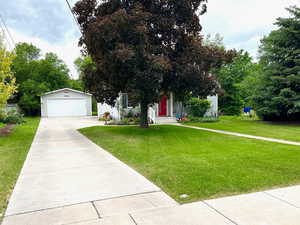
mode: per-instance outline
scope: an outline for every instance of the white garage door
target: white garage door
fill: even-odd
[[[72,99],[63,100],[61,99],[56,99],[54,100],[49,100],[47,101],[47,105],[48,117],[67,117],[82,116],[86,116],[87,114],[86,100]]]

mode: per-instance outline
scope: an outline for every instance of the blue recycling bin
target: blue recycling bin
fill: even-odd
[[[252,109],[251,107],[245,107],[244,109],[244,113],[250,113]]]

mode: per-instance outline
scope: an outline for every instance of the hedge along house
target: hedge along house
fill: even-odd
[[[153,123],[161,123],[176,122],[179,117],[183,114],[185,114],[185,110],[183,106],[182,102],[176,100],[176,96],[172,93],[167,94],[169,95],[163,95],[160,100],[160,102],[153,105],[149,107],[148,112],[149,121]],[[138,113],[139,109],[129,104],[128,98],[129,98],[128,94],[122,93],[117,100],[114,107],[107,105],[109,104],[98,103],[98,116],[99,118],[103,117],[104,113],[109,112],[111,117],[115,120],[119,121],[123,119],[122,113],[125,111],[132,111]],[[209,96],[206,98],[210,101],[211,105],[209,109],[205,115],[207,117],[218,117],[218,95],[215,96]]]
[[[92,116],[92,95],[87,93],[67,88],[63,88],[65,89],[61,89],[46,93],[41,96],[41,117],[66,117],[87,116]]]

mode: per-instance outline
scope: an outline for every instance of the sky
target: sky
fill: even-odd
[[[68,66],[70,70],[70,75],[74,78],[78,77],[73,61],[81,55],[78,45],[78,41],[80,37],[80,33],[65,0],[0,0],[0,15],[4,20],[15,42],[26,42],[31,43],[41,49],[43,53],[50,52],[56,53]],[[214,35],[218,33],[224,38],[224,42],[227,49],[243,49],[249,52],[255,60],[257,56],[258,47],[262,38],[276,28],[274,23],[278,17],[287,17],[288,14],[285,8],[292,5],[296,5],[300,7],[300,0],[208,0],[208,12],[200,18],[203,29],[203,35],[210,34]],[[69,0],[72,6],[78,0]],[[8,43],[8,48],[11,48]]]

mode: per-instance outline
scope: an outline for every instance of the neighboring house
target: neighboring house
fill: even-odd
[[[149,107],[148,116],[150,120],[154,123],[169,122],[176,122],[176,118],[180,117],[184,112],[184,108],[181,102],[176,101],[176,99],[172,93],[169,94],[162,97],[160,102]],[[103,116],[105,112],[109,112],[111,117],[115,120],[121,120],[122,115],[122,111],[124,108],[134,109],[128,103],[128,94],[120,94],[120,97],[118,98],[114,107],[110,106],[107,104],[98,103],[98,114],[99,118]],[[218,96],[210,96],[206,98],[211,102],[211,106],[205,116],[208,117],[218,117]]]
[[[90,94],[71,89],[67,88],[63,88],[65,89],[61,89],[46,93],[41,96],[41,113],[42,117],[65,117],[86,116],[92,116],[92,95]]]

